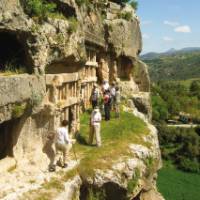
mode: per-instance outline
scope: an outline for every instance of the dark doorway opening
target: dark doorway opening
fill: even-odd
[[[7,70],[11,71],[15,71],[19,70],[25,72],[27,71],[25,66],[27,62],[26,57],[25,49],[23,45],[20,41],[17,35],[13,33],[2,31],[4,32],[0,32],[0,71],[2,72]]]
[[[16,139],[17,135],[15,131],[15,129],[18,124],[20,119],[11,119],[13,120],[6,121],[1,124],[0,125],[0,159],[2,159],[8,156],[13,157],[14,155],[13,150],[14,142]]]

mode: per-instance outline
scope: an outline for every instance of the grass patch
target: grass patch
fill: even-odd
[[[200,175],[192,173],[188,173],[178,170],[172,165],[165,163],[165,166],[159,171],[157,183],[159,190],[162,194],[166,200],[199,200],[200,198],[199,187],[200,189]]]
[[[137,167],[134,174],[133,174],[132,178],[128,183],[127,189],[129,194],[131,194],[134,190],[138,183],[138,181],[140,177],[140,171]]]
[[[43,185],[45,186],[43,188],[48,190],[53,189],[57,189],[55,190],[62,191],[64,188],[64,186],[61,181],[56,179],[57,178],[52,178],[51,181]]]
[[[75,17],[71,17],[68,19],[69,23],[68,33],[71,34],[77,31],[78,26],[78,22],[76,18]]]
[[[97,148],[92,146],[87,146],[86,143],[89,133],[89,115],[83,114],[81,118],[81,129],[79,137],[80,144],[79,142],[75,147],[78,152],[79,156],[84,156],[80,163],[81,169],[81,176],[88,176],[94,173],[93,169],[107,169],[111,168],[113,163],[120,157],[127,156],[129,152],[128,145],[132,143],[137,144],[141,144],[147,147],[149,144],[143,141],[142,136],[149,133],[149,131],[145,123],[140,119],[136,117],[129,113],[122,112],[120,119],[113,119],[108,122],[102,121],[101,133],[102,141],[103,146],[101,148]]]
[[[13,118],[17,118],[21,117],[24,113],[26,108],[26,104],[18,104],[20,105],[15,105],[12,111],[12,116]]]
[[[120,157],[129,155],[129,150],[128,145],[132,143],[145,145],[146,147],[150,144],[143,141],[142,137],[148,134],[149,130],[144,122],[130,113],[121,112],[120,119],[113,119],[108,122],[103,121],[101,130],[102,142],[103,146],[100,148],[93,146],[88,146],[87,141],[89,133],[89,113],[84,113],[81,117],[81,128],[80,133],[78,136],[78,141],[74,147],[78,158],[82,158],[79,165],[75,168],[66,172],[61,171],[57,173],[57,177],[51,179],[49,183],[44,183],[40,189],[28,193],[21,199],[29,199],[29,197],[33,197],[38,200],[46,200],[53,199],[59,192],[63,190],[63,183],[72,178],[78,174],[83,178],[90,176],[91,178],[94,174],[94,169],[106,170],[112,167],[112,164],[120,158]],[[139,176],[139,172],[136,171],[133,181],[129,183],[130,190],[136,186],[137,180]],[[94,200],[99,198],[103,193],[91,193],[89,198]]]

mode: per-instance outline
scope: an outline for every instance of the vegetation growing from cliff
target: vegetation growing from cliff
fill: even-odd
[[[136,0],[110,0],[112,1],[120,4],[125,3],[129,3],[136,11],[138,7],[138,1]]]
[[[76,18],[74,17],[70,17],[72,18],[69,18],[68,22],[69,20],[69,27],[68,32],[71,34],[75,32],[76,32],[76,31],[78,27],[78,22]]]
[[[105,170],[111,169],[112,166],[120,157],[129,155],[130,154],[128,146],[132,143],[139,144],[149,147],[150,145],[149,143],[143,140],[143,136],[148,134],[149,130],[145,123],[140,119],[136,117],[130,113],[122,112],[120,118],[121,119],[113,119],[109,122],[103,121],[102,124],[102,129],[101,133],[102,137],[102,142],[103,144],[101,148],[96,148],[96,146],[88,146],[87,141],[89,133],[89,115],[85,112],[81,117],[81,130],[79,135],[77,139],[78,141],[76,144],[74,149],[76,153],[78,158],[81,158],[80,162],[77,167],[67,172],[63,171],[59,173],[57,177],[51,179],[49,183],[44,183],[41,188],[27,193],[24,195],[22,199],[29,199],[30,197],[34,199],[43,199],[48,200],[52,199],[62,190],[64,186],[64,182],[75,176],[76,174],[80,174],[81,178],[89,177],[93,177],[95,169]],[[135,185],[139,176],[138,170],[137,169],[135,175],[129,184],[129,189],[134,188]],[[92,199],[97,198],[102,194],[94,193],[96,194],[91,193],[90,196]],[[73,152],[72,154],[73,158],[74,158]]]
[[[141,120],[135,117],[130,113],[122,113],[120,119],[112,119],[109,123],[104,121],[102,123],[102,140],[103,146],[100,148],[94,148],[93,146],[89,146],[85,145],[88,138],[89,132],[89,127],[88,123],[89,121],[89,116],[85,114],[82,116],[81,123],[82,124],[81,129],[81,133],[78,138],[80,142],[76,147],[79,152],[85,156],[81,161],[80,166],[81,164],[81,172],[83,176],[91,175],[94,173],[93,169],[107,169],[112,166],[113,162],[115,162],[120,156],[127,155],[128,151],[128,145],[132,143],[137,144],[142,144],[149,147],[149,143],[142,140],[142,136],[146,135],[149,131],[144,122]],[[109,159],[112,158],[112,160]]]
[[[86,5],[87,6],[91,3],[90,0],[75,0],[78,6]]]
[[[118,14],[118,18],[121,18],[126,20],[129,21],[132,19],[132,13],[130,12],[123,12]]]
[[[25,7],[25,11],[28,12],[26,13],[32,17],[36,17],[43,18],[47,17],[49,14],[55,12],[56,8],[57,7],[55,3],[50,3],[45,0],[27,0],[25,4],[24,3]]]

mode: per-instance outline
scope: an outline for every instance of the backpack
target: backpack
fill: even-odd
[[[91,96],[92,101],[97,101],[98,99],[98,94],[95,90],[92,94],[92,98]]]

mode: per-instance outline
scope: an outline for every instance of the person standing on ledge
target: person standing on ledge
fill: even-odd
[[[107,121],[111,120],[110,119],[110,115],[111,103],[111,95],[109,90],[105,92],[103,97],[104,105],[105,119]]]
[[[99,102],[100,93],[96,83],[95,83],[92,91],[91,98],[91,102],[93,110],[97,105],[98,107],[98,102],[99,104],[98,100]]]
[[[60,151],[62,154],[62,159],[61,156],[57,162],[58,165],[64,168],[68,167],[67,166],[66,160],[67,162],[69,152],[72,146],[73,141],[69,138],[68,127],[68,122],[67,120],[63,120],[61,124],[61,127],[58,128],[56,132],[55,143],[56,151],[57,155]]]
[[[89,144],[92,145],[94,136],[95,135],[97,147],[100,147],[102,143],[101,142],[101,135],[100,131],[101,127],[101,121],[102,119],[101,114],[98,107],[96,107],[93,111],[91,115],[90,124],[90,131],[89,140]]]

